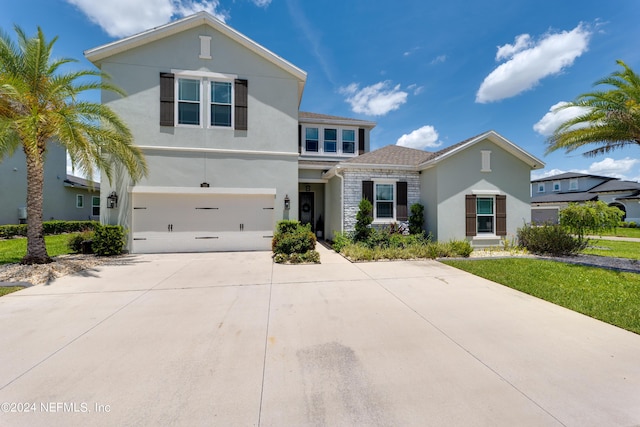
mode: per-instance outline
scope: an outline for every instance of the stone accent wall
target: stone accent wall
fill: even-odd
[[[344,231],[349,232],[355,230],[356,216],[358,210],[358,206],[362,198],[362,181],[370,180],[373,181],[386,179],[407,182],[408,204],[408,208],[415,203],[421,203],[420,196],[420,184],[418,172],[380,169],[356,169],[350,170],[348,169],[343,172],[344,178]]]

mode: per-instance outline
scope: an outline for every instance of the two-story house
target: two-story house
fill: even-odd
[[[541,224],[547,222],[558,223],[558,213],[570,203],[583,203],[589,201],[602,201],[611,206],[617,207],[624,212],[624,220],[628,222],[640,222],[640,183],[604,176],[570,172],[531,181],[531,190],[532,222]]]
[[[307,73],[203,11],[191,16],[85,52],[86,57],[128,93],[124,98],[103,92],[102,100],[126,120],[147,160],[150,176],[133,186],[125,176],[119,176],[113,183],[102,182],[102,222],[123,225],[129,230],[129,249],[133,252],[164,252],[269,249],[276,222],[283,219],[297,219],[310,224],[319,235],[331,239],[337,232],[353,230],[358,203],[365,196],[374,204],[374,224],[381,225],[407,220],[411,203],[422,203],[426,208],[426,229],[439,239],[469,238],[475,246],[497,243],[529,216],[529,171],[544,164],[495,132],[488,132],[435,153],[395,146],[370,151],[370,134],[375,122],[299,111]]]

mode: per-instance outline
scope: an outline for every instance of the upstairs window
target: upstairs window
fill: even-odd
[[[200,80],[194,79],[186,79],[180,78],[178,81],[178,124],[195,125],[200,125]]]
[[[570,179],[569,186],[569,190],[578,190],[578,179]]]
[[[545,191],[545,184],[543,183],[539,183],[538,186],[538,191],[537,189],[538,193],[546,192]]]
[[[231,127],[232,123],[232,86],[230,82],[223,82],[211,81],[210,83],[211,91],[211,111],[210,126],[216,126]]]
[[[329,153],[337,153],[337,129],[324,129],[324,152]]]
[[[555,192],[559,192],[561,190],[561,186],[560,181],[554,181],[553,184],[553,191]]]
[[[319,131],[318,133],[318,128],[306,128],[305,137],[305,150],[308,152],[318,152],[318,137]]]
[[[344,129],[346,130],[342,130],[342,149],[343,153],[351,154],[355,153],[355,130],[348,130]]]

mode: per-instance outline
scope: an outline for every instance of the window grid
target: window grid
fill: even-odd
[[[99,216],[100,214],[100,198],[97,196],[92,196],[92,216]]]
[[[308,127],[304,126],[304,130],[303,153],[313,153],[324,154],[333,156],[338,155],[344,155],[353,156],[356,152],[356,129],[331,128],[315,127],[312,126]]]
[[[210,122],[211,126],[231,127],[232,95],[232,87],[230,82],[226,82],[210,81],[211,95],[211,114]]]
[[[214,78],[202,77],[176,77],[176,83],[177,98],[176,107],[176,125],[193,126],[219,127],[228,128],[233,127],[234,105],[234,89],[233,82]]]
[[[84,206],[84,196],[82,195],[76,195],[76,208],[83,208]]]
[[[194,79],[178,78],[178,124],[193,125],[200,125],[200,80]]]
[[[388,183],[376,183],[374,196],[375,198],[375,219],[379,219],[386,220],[394,218],[394,184]]]
[[[478,197],[476,201],[477,229],[477,233],[494,233],[494,225],[495,221],[494,218],[495,214],[494,209],[494,197]]]

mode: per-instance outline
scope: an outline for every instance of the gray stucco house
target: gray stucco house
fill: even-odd
[[[558,223],[558,213],[570,203],[583,203],[589,201],[602,201],[611,206],[617,207],[624,212],[624,222],[640,222],[640,183],[606,176],[569,172],[531,181],[531,192],[532,222],[537,223]]]
[[[100,216],[100,184],[67,174],[65,149],[57,144],[49,144],[44,170],[43,220],[98,220]],[[27,185],[25,156],[22,151],[18,150],[10,157],[0,159],[0,224],[18,224],[26,222],[26,193]]]
[[[468,238],[477,246],[495,243],[530,219],[529,194],[529,170],[543,167],[543,163],[492,131],[435,153],[393,146],[370,152],[370,134],[375,122],[299,111],[307,73],[203,11],[157,28],[86,51],[85,56],[128,93],[123,99],[104,92],[101,99],[126,120],[146,157],[151,174],[134,186],[122,175],[112,183],[102,182],[102,222],[123,225],[129,230],[129,249],[133,252],[161,252],[247,250],[269,250],[275,224],[282,219],[299,219],[325,238],[332,238],[336,232],[352,230],[359,200],[366,196],[374,201],[376,225],[406,220],[409,206],[416,201],[425,205],[427,230],[439,239]],[[117,196],[117,204],[107,205],[107,196]]]

